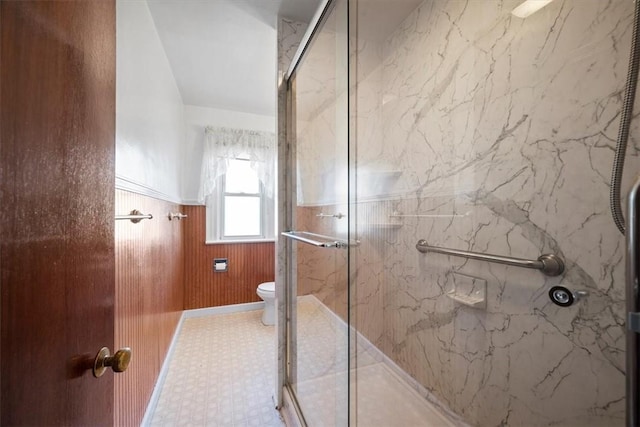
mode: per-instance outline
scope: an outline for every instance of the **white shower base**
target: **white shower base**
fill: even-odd
[[[297,347],[298,363],[298,379],[294,389],[308,425],[347,425],[347,393],[346,334],[349,329],[345,323],[313,295],[298,297],[297,315],[298,323]],[[352,392],[351,424],[365,426],[462,426],[467,425],[438,401],[427,391],[361,335],[350,329],[357,342],[357,368],[351,369]]]

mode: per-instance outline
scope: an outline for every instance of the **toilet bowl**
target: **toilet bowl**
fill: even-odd
[[[262,323],[265,325],[275,325],[275,282],[266,282],[260,284],[257,289],[257,294],[260,298],[264,300],[265,304],[262,317]]]

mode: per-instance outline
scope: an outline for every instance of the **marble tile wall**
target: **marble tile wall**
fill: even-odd
[[[308,295],[313,295],[345,321],[347,320],[348,293],[347,280],[348,276],[347,265],[347,250],[343,248],[318,248],[310,245],[296,244],[297,256],[296,270],[297,276],[297,296]],[[333,205],[318,207],[297,207],[297,223],[302,229],[326,236],[336,237],[339,222],[346,223],[346,218],[339,219],[328,217],[319,217],[320,214],[331,214],[345,210]]]
[[[519,1],[460,1],[426,0],[385,41],[359,40],[352,61],[362,65],[355,88],[358,110],[352,117],[357,128],[358,176],[358,230],[361,240],[380,247],[384,269],[365,269],[363,259],[354,267],[374,278],[355,281],[380,284],[363,295],[382,294],[382,332],[366,335],[401,367],[472,425],[623,425],[624,413],[623,238],[615,229],[608,210],[610,172],[629,51],[633,3],[620,0],[557,0],[524,21],[509,14]],[[542,253],[558,253],[568,266],[563,276],[549,279],[539,272],[415,251],[416,242],[420,237],[437,246],[534,259]],[[470,308],[447,297],[455,272],[486,280],[486,309]],[[566,309],[551,303],[546,292],[556,284],[589,292],[589,297]],[[624,189],[639,169],[637,121],[633,125]],[[368,210],[376,212],[381,224],[399,220],[402,225],[379,234],[366,229],[361,213]],[[368,315],[365,301],[356,298],[362,318],[380,315],[375,303]],[[393,212],[419,217],[388,217]]]
[[[608,206],[610,174],[630,44],[633,2],[621,0],[557,0],[523,21],[510,13],[520,0],[427,0],[411,13],[395,31],[383,39],[369,39],[368,17],[360,15],[351,60],[356,82],[351,82],[351,152],[357,185],[350,204],[360,245],[351,250],[352,319],[357,329],[441,401],[473,425],[622,425],[624,420],[624,240],[611,221]],[[543,253],[556,253],[566,261],[566,273],[551,279],[535,271],[415,251],[415,243],[421,238],[436,246],[534,259]],[[470,308],[447,297],[456,273],[486,280],[486,308]],[[546,292],[555,284],[590,292],[588,297],[566,309],[551,304]],[[331,260],[304,256],[298,276],[323,277],[331,284]],[[640,170],[637,119],[633,124],[623,189]],[[311,221],[316,211],[340,209],[325,198],[310,199],[299,216]],[[310,155],[301,168],[311,177],[322,176],[323,160]],[[316,281],[311,287],[329,307],[331,291]],[[323,119],[322,111],[315,111],[307,124]]]
[[[293,80],[295,97],[291,105],[295,108],[292,132],[295,138],[295,148],[290,156],[295,160],[296,174],[295,186],[296,192],[294,219],[295,229],[331,237],[337,240],[347,240],[348,227],[347,208],[348,159],[347,68],[348,57],[346,35],[341,24],[346,17],[347,1],[341,0],[331,9],[310,44]],[[296,257],[297,295],[314,295],[343,318],[347,319],[347,249],[318,248],[310,245],[296,244],[292,246]]]
[[[347,65],[348,57],[345,33],[340,30],[341,15],[346,12],[346,1],[338,1],[313,39],[295,76],[295,157],[297,161],[297,197],[296,202],[298,206],[313,206],[328,205],[347,202],[348,139],[347,134],[348,119],[347,108]],[[345,226],[342,234],[346,234]]]

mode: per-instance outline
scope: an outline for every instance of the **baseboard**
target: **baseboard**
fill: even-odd
[[[150,425],[152,416],[155,412],[158,402],[167,374],[170,362],[173,355],[176,343],[182,328],[185,317],[185,312],[183,311],[173,336],[156,382],[141,424],[141,427],[146,427]]]
[[[248,311],[259,310],[264,308],[264,303],[263,301],[257,302],[238,304],[204,308],[185,310],[182,315],[187,318],[203,317],[213,315],[234,313]]]

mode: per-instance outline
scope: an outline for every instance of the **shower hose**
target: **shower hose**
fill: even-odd
[[[638,27],[640,26],[640,1],[635,1],[635,6],[631,46],[631,51],[624,98],[618,135],[614,158],[610,191],[610,205],[614,222],[620,232],[625,235],[625,220],[622,212],[621,199],[621,184],[627,147],[635,97],[640,63],[640,44]]]

